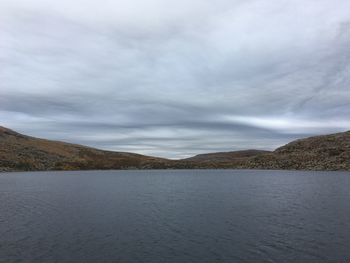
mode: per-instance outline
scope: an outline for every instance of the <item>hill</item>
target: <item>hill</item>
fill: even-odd
[[[346,132],[307,138],[294,141],[273,151],[250,150],[201,154],[190,158],[179,160],[171,160],[131,153],[106,151],[79,145],[30,137],[0,126],[0,171],[33,171],[56,170],[135,169],[203,169],[232,168],[255,169],[277,169],[300,170],[350,170],[350,131]]]
[[[199,168],[245,168],[247,161],[252,157],[258,156],[264,154],[270,153],[269,151],[259,150],[254,150],[246,150],[226,152],[221,152],[201,154],[188,158],[180,160],[183,166]]]
[[[275,150],[275,151],[271,153],[253,157],[247,162],[246,166],[250,168],[271,169],[307,170],[350,170],[350,131],[328,135],[309,137],[311,138],[300,139],[292,142]]]
[[[5,171],[10,171],[17,170],[21,171],[44,170],[74,170],[97,169],[108,169],[155,168],[164,166],[163,162],[169,162],[164,159],[146,156],[130,153],[105,151],[79,145],[71,144],[62,142],[46,140],[23,135],[4,127],[0,127],[0,170]]]
[[[240,151],[223,152],[211,153],[201,154],[182,160],[193,161],[211,161],[226,162],[230,162],[239,159],[245,159],[250,157],[268,153],[271,151],[257,150],[242,150]]]

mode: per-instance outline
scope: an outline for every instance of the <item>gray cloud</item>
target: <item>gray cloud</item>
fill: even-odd
[[[159,0],[107,1],[103,4],[94,0],[83,1],[5,0],[0,3],[0,116],[1,124],[31,135],[63,140],[107,149],[136,152],[174,158],[178,158],[203,152],[251,148],[272,149],[298,137],[350,129],[350,4],[346,1],[315,0],[309,1],[240,1],[169,0],[165,2]]]

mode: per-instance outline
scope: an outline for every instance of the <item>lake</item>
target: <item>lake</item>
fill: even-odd
[[[350,172],[317,172],[230,170],[152,170],[147,171],[99,171],[4,173],[0,174],[0,262],[119,262],[172,262],[177,263],[202,262],[308,262],[350,263]]]

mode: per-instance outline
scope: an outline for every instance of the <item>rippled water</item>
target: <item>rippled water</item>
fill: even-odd
[[[210,170],[205,171],[194,170],[190,171],[105,171],[71,172],[7,173],[0,174],[0,262],[190,262],[318,262],[350,263],[350,173],[340,172],[310,172]]]

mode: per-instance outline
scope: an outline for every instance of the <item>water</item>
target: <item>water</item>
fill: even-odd
[[[312,172],[209,170],[182,171],[104,171],[70,172],[5,173],[0,175],[0,262],[143,262],[211,262],[320,262],[350,263],[350,172]]]

